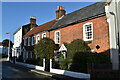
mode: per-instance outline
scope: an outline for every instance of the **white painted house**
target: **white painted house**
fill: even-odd
[[[119,36],[120,30],[120,0],[110,0],[112,1],[109,0],[110,2],[109,1],[105,8],[106,13],[107,17],[107,21],[109,25],[109,29],[110,43],[110,54],[111,60],[113,67],[113,69],[119,69],[119,65],[120,61],[119,62],[120,52],[120,42],[119,44],[120,40],[120,34]]]
[[[15,33],[13,34],[14,36],[14,43],[12,51],[12,56],[16,56],[18,58],[21,56],[23,59],[25,54],[26,55],[25,53],[24,55],[23,49],[24,41],[23,40],[23,36],[29,31],[33,29],[31,28],[38,26],[36,23],[36,17],[35,16],[31,16],[30,18],[30,22],[28,24],[24,25],[17,29]]]
[[[22,49],[21,51],[22,47],[22,27],[20,27],[14,34],[14,40],[13,51],[12,49],[13,53],[12,51],[12,56],[17,56],[18,58],[21,54]]]

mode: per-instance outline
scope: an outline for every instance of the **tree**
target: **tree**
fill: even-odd
[[[53,58],[54,54],[55,46],[56,48],[54,41],[52,39],[48,38],[44,38],[40,40],[38,44],[35,45],[34,50],[35,54],[39,57],[41,58],[45,58],[48,59]]]
[[[9,45],[9,39],[6,39],[2,41],[3,46],[4,46],[8,47]],[[13,47],[13,44],[11,40],[10,43],[10,47]]]

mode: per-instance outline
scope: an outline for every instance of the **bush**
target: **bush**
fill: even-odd
[[[24,57],[20,56],[16,59],[16,61],[21,62],[23,62],[23,58]],[[14,59],[14,57],[11,58]]]
[[[87,63],[93,63],[100,64],[107,63],[111,63],[110,60],[109,56],[107,54],[106,56],[107,52],[106,54],[104,53],[88,53],[87,56]]]
[[[77,54],[76,52],[72,61],[72,65],[70,66],[70,70],[73,71],[77,72],[81,72],[85,73],[88,72],[87,69],[88,65],[87,67],[88,62],[90,64],[109,64],[110,63],[110,59],[107,55],[100,53],[91,53],[81,52],[77,52]]]
[[[39,43],[35,45],[34,50],[34,52],[38,57],[43,58],[49,59],[53,58],[54,54],[54,51],[56,46],[53,40],[49,38],[46,37],[46,38],[41,39]]]
[[[87,71],[87,66],[86,53],[82,52],[77,52],[77,54],[76,52],[72,61],[72,63],[70,67],[70,69],[71,71],[80,72],[86,73]]]
[[[90,49],[86,43],[82,40],[78,39],[77,39],[73,41],[68,45],[67,44],[68,49],[67,54],[67,58],[72,59],[73,59],[74,55],[78,52],[88,52]]]
[[[60,66],[58,61],[56,61],[52,60],[52,68],[59,69],[60,69]]]
[[[69,66],[71,61],[69,60],[71,59],[61,59],[60,64],[60,68],[64,70],[69,70],[70,67]]]
[[[37,65],[42,66],[43,66],[43,59],[41,58],[37,58]]]
[[[26,63],[36,65],[38,64],[38,60],[37,59],[29,58],[26,60]]]

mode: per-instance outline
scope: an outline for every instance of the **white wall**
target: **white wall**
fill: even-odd
[[[13,45],[14,49],[16,47],[20,47],[20,45],[22,41],[22,26],[14,35],[14,47]]]
[[[117,40],[118,27],[119,27],[117,23],[117,18],[116,14],[117,16],[116,9],[117,7],[115,6],[117,6],[115,2],[115,0],[113,0],[110,4],[105,7],[105,9],[107,17],[107,21],[109,25],[109,30],[110,44],[110,55],[113,68],[114,69],[119,69],[119,54],[118,50],[119,48],[117,44],[117,42],[118,38]],[[114,14],[111,14],[112,13]]]
[[[14,42],[13,49],[12,53],[13,51],[12,56],[17,55],[21,55],[21,49],[22,37],[22,27],[20,27],[20,28],[14,35]],[[18,49],[20,50],[17,50]],[[14,52],[14,50],[15,50],[15,51]]]

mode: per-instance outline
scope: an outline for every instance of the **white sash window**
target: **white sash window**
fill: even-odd
[[[83,39],[84,41],[88,41],[93,40],[93,24],[94,23],[90,22],[83,25]]]
[[[60,44],[60,31],[55,31],[54,37],[55,35],[54,41],[55,39],[55,44]]]

